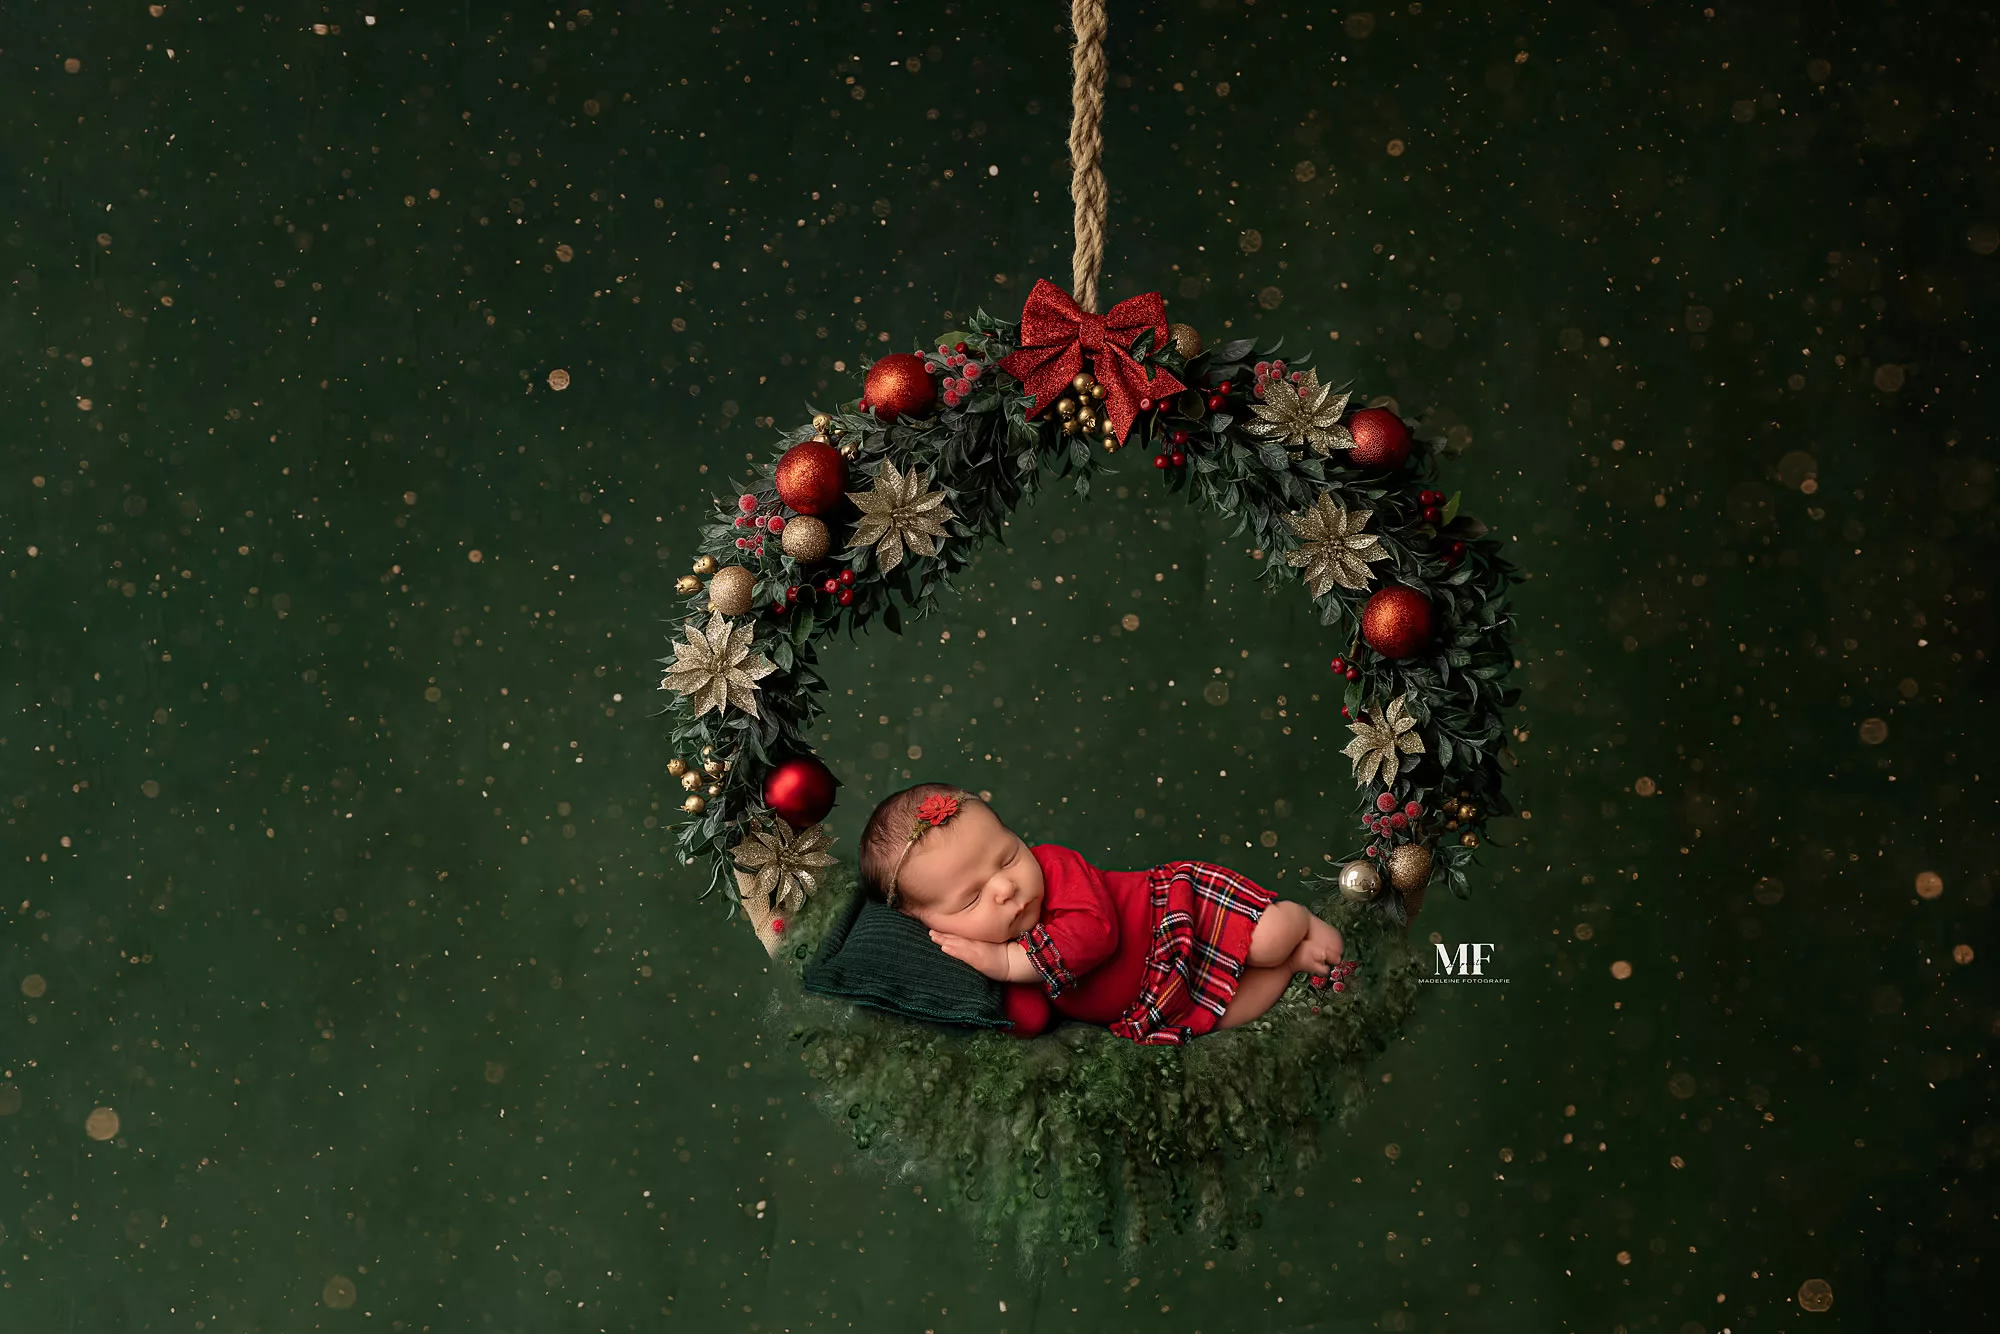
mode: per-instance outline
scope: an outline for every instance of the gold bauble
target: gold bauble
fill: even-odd
[[[1344,864],[1339,871],[1338,881],[1342,897],[1349,901],[1359,903],[1371,901],[1380,895],[1382,888],[1381,874],[1375,864],[1365,861],[1355,861]]]
[[[709,581],[709,607],[727,617],[743,616],[750,608],[755,576],[751,571],[743,567],[729,566],[717,570]]]
[[[1067,397],[1059,398],[1056,404],[1056,409],[1058,416],[1066,420],[1077,415],[1080,406],[1075,399]]]
[[[1398,892],[1406,895],[1421,889],[1428,883],[1433,867],[1433,854],[1429,846],[1417,844],[1403,844],[1391,849],[1384,861],[1390,885]]]
[[[781,531],[780,542],[784,553],[798,561],[805,562],[819,560],[826,555],[830,541],[829,529],[824,521],[816,517],[801,515],[788,520]]]
[[[1474,830],[1466,830],[1460,836],[1459,840],[1461,845],[1468,848],[1476,848],[1479,844],[1479,836]]]
[[[1093,383],[1089,388],[1088,392],[1090,397],[1093,401],[1103,401],[1105,397],[1105,390],[1101,384]]]
[[[677,777],[687,772],[688,768],[687,761],[678,757],[669,760],[666,767],[669,774]]]
[[[1205,349],[1199,333],[1191,326],[1183,323],[1171,323],[1169,327],[1169,338],[1182,358],[1190,361]]]
[[[688,595],[699,591],[702,586],[699,577],[691,574],[678,577],[675,584],[676,593],[683,595]]]
[[[851,440],[843,440],[837,447],[837,451],[845,460],[852,461],[858,456],[859,446]]]
[[[723,789],[721,785],[712,783],[706,787],[705,792],[708,797],[715,797],[721,795]]]
[[[699,793],[686,798],[681,807],[685,812],[695,815],[702,814],[706,804],[705,800]]]
[[[812,424],[816,431],[824,431],[831,423],[831,417],[824,413],[816,413],[812,419]]]
[[[695,560],[692,567],[694,573],[698,575],[706,575],[714,573],[717,569],[719,563],[714,556],[705,554]]]
[[[1087,394],[1095,384],[1093,377],[1087,372],[1080,372],[1072,379],[1072,387],[1080,394]]]
[[[1080,428],[1086,432],[1094,430],[1099,426],[1099,420],[1096,414],[1087,408],[1080,412],[1075,420],[1080,424]]]
[[[1075,436],[1083,433],[1084,428],[1080,420],[1072,418],[1062,422],[1062,433],[1068,436]]]
[[[1102,440],[1102,446],[1107,454],[1114,453],[1120,448],[1120,444],[1114,436],[1107,434]]]
[[[697,790],[702,784],[702,774],[690,769],[683,772],[680,776],[681,787],[690,792]]]
[[[702,769],[709,777],[719,777],[725,772],[726,766],[721,759],[711,758],[703,764]]]
[[[702,748],[701,753],[704,758],[711,756],[714,752],[714,746],[711,744],[705,744]]]
[[[1479,814],[1477,807],[1469,804],[1462,804],[1459,809],[1458,816],[1462,821],[1471,822],[1477,819]]]

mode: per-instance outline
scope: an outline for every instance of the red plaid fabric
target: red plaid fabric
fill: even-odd
[[[1198,861],[1173,861],[1150,869],[1149,888],[1156,930],[1136,1001],[1109,1031],[1143,1045],[1179,1045],[1187,1039],[1213,1030],[1235,993],[1247,960],[1251,933],[1275,895],[1227,867]]]

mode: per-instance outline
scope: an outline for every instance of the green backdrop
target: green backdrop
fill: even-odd
[[[164,1330],[1586,1330],[1966,1328],[1990,1290],[1992,734],[1993,467],[1986,398],[2000,200],[1992,188],[1993,24],[1977,7],[1527,6],[1112,5],[1107,300],[1150,289],[1207,334],[1281,335],[1471,444],[1453,479],[1520,563],[1519,819],[1497,826],[1468,903],[1433,894],[1418,936],[1492,944],[1499,985],[1423,987],[1416,1021],[1374,1067],[1368,1108],[1234,1252],[1164,1239],[1136,1272],[1091,1252],[1030,1286],[916,1184],[865,1172],[762,1015],[775,974],[668,853],[681,789],[666,774],[657,668],[697,521],[807,401],[858,393],[858,365],[1069,274],[1066,10],[902,5],[260,5],[168,4],[15,6],[0,40],[0,412],[0,690],[0,1328]],[[1052,489],[980,557],[946,615],[831,653],[823,753],[847,782],[832,820],[846,857],[875,798],[922,776],[984,788],[1014,827],[1120,869],[1180,856],[1224,861],[1283,892],[1353,821],[1324,641],[1304,598],[1265,597],[1241,537],[1162,494],[1148,459],[1122,454],[1086,502]]]

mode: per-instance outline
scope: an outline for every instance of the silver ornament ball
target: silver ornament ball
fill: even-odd
[[[1370,862],[1354,861],[1343,865],[1339,873],[1338,882],[1343,897],[1349,901],[1358,903],[1371,901],[1379,896],[1382,890],[1382,879],[1378,867]]]

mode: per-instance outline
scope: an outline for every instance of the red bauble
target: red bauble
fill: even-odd
[[[872,407],[882,422],[892,422],[902,415],[920,416],[928,412],[936,402],[937,390],[922,356],[911,353],[893,353],[884,356],[873,364],[865,376],[863,400],[864,407]]]
[[[836,779],[827,766],[815,757],[807,755],[786,759],[772,768],[763,785],[763,799],[768,806],[796,830],[803,830],[824,818],[835,804]]]
[[[786,451],[775,467],[775,484],[780,500],[797,513],[811,515],[831,514],[842,504],[847,480],[846,461],[837,449],[826,441],[814,439],[801,442]]]
[[[1401,586],[1389,586],[1379,590],[1370,597],[1362,612],[1362,638],[1367,645],[1387,658],[1400,659],[1415,656],[1429,645],[1434,633],[1434,613],[1430,601],[1416,590]]]
[[[1356,411],[1347,424],[1356,444],[1348,456],[1355,466],[1386,471],[1401,467],[1411,453],[1411,438],[1408,429],[1397,415],[1385,409],[1372,408]]]

